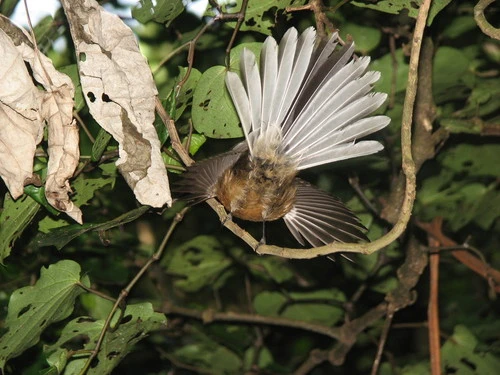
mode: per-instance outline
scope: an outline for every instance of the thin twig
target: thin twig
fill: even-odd
[[[426,231],[431,236],[437,240],[443,247],[457,248],[450,253],[459,261],[473,271],[487,280],[496,293],[500,293],[500,271],[493,268],[481,258],[479,258],[470,253],[470,249],[458,250],[464,247],[458,244],[457,243],[443,234],[441,228],[442,218],[435,218],[434,221],[438,221],[439,225],[435,223],[427,223],[417,222],[418,227]]]
[[[171,140],[172,147],[177,153],[181,159],[184,164],[188,166],[192,164],[193,162],[187,150],[183,146],[176,129],[174,120],[172,119],[163,107],[160,100],[157,96],[155,99],[155,108],[166,127]]]
[[[73,111],[73,117],[76,119],[80,126],[84,131],[91,142],[93,144],[95,143],[95,139],[84,122],[76,111]]]
[[[496,0],[479,0],[474,9],[474,18],[477,24],[482,31],[487,35],[495,39],[500,40],[500,29],[494,27],[487,21],[485,15],[484,17],[484,12],[487,7]]]
[[[160,68],[170,60],[171,58],[190,46],[191,41],[188,41],[175,49],[168,54],[163,60],[161,60],[157,67],[152,72],[153,75],[157,74]]]
[[[124,304],[126,298],[132,289],[148,269],[150,265],[160,259],[167,244],[173,232],[177,225],[182,219],[184,214],[189,208],[185,208],[175,216],[169,228],[157,250],[144,265],[126,287],[121,292],[119,296],[116,300],[104,323],[104,324],[94,349],[80,372],[80,375],[84,375],[90,367],[92,361],[98,354],[104,339],[105,335],[109,328],[112,319],[119,307]]]
[[[388,335],[394,315],[394,311],[391,311],[387,314],[381,336],[380,337],[376,355],[372,366],[371,375],[376,375],[378,372],[384,350]]]
[[[82,283],[78,282],[77,284],[83,289],[90,293],[94,294],[104,299],[105,299],[115,303],[116,299],[101,292],[86,286]]]
[[[231,312],[216,312],[212,310],[207,310],[203,311],[175,306],[168,302],[165,302],[161,311],[168,315],[173,314],[188,317],[202,321],[206,324],[217,322],[251,323],[292,328],[294,328],[316,333],[335,339],[341,339],[339,327],[330,327],[318,324],[303,321],[280,317],[265,316],[261,315]]]
[[[440,375],[441,371],[441,364],[440,339],[439,332],[440,332],[438,299],[439,285],[439,264],[440,254],[439,252],[430,255],[430,291],[427,315],[428,315],[428,329],[431,372],[432,375]],[[432,246],[439,246],[439,242],[432,238],[430,238],[428,243]]]
[[[231,14],[237,17],[237,22],[235,26],[234,30],[229,43],[227,47],[226,48],[226,56],[229,56],[229,54],[236,38],[236,36],[240,28],[243,21],[244,21],[249,0],[243,0],[239,12]]]

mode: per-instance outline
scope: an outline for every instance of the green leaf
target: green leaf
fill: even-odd
[[[470,117],[472,122],[476,117],[484,117],[490,115],[494,115],[500,107],[500,79],[474,79],[475,84],[467,100],[467,104],[461,109],[453,114],[458,117]]]
[[[288,299],[282,294],[278,292],[273,292],[265,291],[256,295],[253,301],[253,306],[257,314],[265,315],[270,316],[279,316],[281,309]]]
[[[423,0],[382,0],[375,2],[368,0],[362,1],[352,1],[351,4],[358,6],[392,14],[399,14],[404,10],[408,11],[408,16],[415,18],[417,17],[420,5],[422,4]],[[431,4],[427,21],[427,26],[431,25],[436,15],[449,4],[453,0],[434,0]]]
[[[294,273],[292,270],[289,262],[282,258],[274,257],[251,257],[248,261],[247,265],[249,269],[253,274],[262,278],[266,280],[274,280],[276,283],[281,284],[294,278]]]
[[[457,38],[470,31],[476,29],[477,25],[473,17],[467,15],[463,16],[455,16],[446,26],[444,30],[442,35],[447,37],[453,39]]]
[[[335,324],[343,317],[344,313],[343,309],[340,305],[346,301],[345,294],[336,289],[325,289],[305,292],[294,292],[289,294],[294,303],[288,305],[283,311],[282,316],[287,318],[318,323],[323,324],[327,326],[331,326]]]
[[[375,291],[379,293],[386,294],[394,290],[398,285],[398,279],[395,277],[388,277],[382,281],[375,283],[374,283],[370,285],[370,289]]]
[[[66,244],[75,238],[89,231],[106,230],[122,225],[135,220],[149,210],[150,206],[143,206],[130,211],[112,220],[98,224],[88,224],[80,225],[76,224],[64,226],[60,228],[52,230],[47,233],[38,233],[31,242],[30,245],[34,249],[47,246],[54,246],[59,250],[63,248]]]
[[[394,64],[392,54],[387,54],[371,63],[370,70],[380,71],[382,77],[375,84],[376,91],[384,92],[390,94],[394,73],[396,77],[395,93],[406,91],[408,72],[408,64],[402,49],[397,49],[394,55],[397,66],[396,72],[394,72]]]
[[[162,314],[154,312],[151,303],[140,303],[127,306],[118,327],[107,332],[96,360],[86,374],[92,374],[99,375],[110,374],[113,370],[127,354],[133,350],[135,344],[146,337],[148,333],[166,326],[166,317]],[[63,329],[59,338],[55,344],[45,347],[45,352],[53,357],[65,352],[65,344],[69,342],[79,342],[82,350],[93,350],[104,325],[104,320],[95,321],[91,318],[85,317],[79,317],[69,322]],[[82,370],[87,358],[83,356],[68,360],[68,364],[63,374],[77,374]]]
[[[72,199],[76,206],[81,207],[87,204],[93,197],[97,191],[108,185],[114,185],[115,177],[107,177],[89,178],[86,174],[81,174],[72,182],[72,187],[75,194]],[[38,223],[39,231],[43,233],[48,233],[50,230],[70,225],[70,221],[66,217],[58,218],[47,216]],[[82,228],[79,224],[77,227]]]
[[[210,138],[238,138],[244,136],[239,119],[225,84],[225,77],[227,70],[224,66],[215,66],[210,68],[202,75],[194,92],[192,112],[192,117],[194,128],[199,132]],[[230,70],[239,74],[240,70],[240,60],[243,49],[247,49],[254,53],[258,62],[262,43],[244,43],[239,45],[231,50],[229,62]]]
[[[60,212],[51,206],[48,201],[45,195],[45,187],[43,186],[39,187],[32,185],[28,185],[24,187],[24,193],[29,196],[36,202],[40,205],[42,206],[49,212],[53,215],[58,215],[61,213]]]
[[[79,73],[77,64],[72,64],[58,68],[58,70],[70,77],[75,87],[75,98],[74,96],[75,105],[74,109],[77,113],[86,105],[81,86]]]
[[[439,120],[439,124],[444,128],[451,133],[456,133],[477,134],[481,134],[483,127],[476,120],[478,119],[467,119],[467,120],[455,118],[443,118]]]
[[[194,127],[197,132],[211,138],[236,138],[244,136],[237,114],[225,85],[225,80],[226,68],[222,66],[215,66],[210,68],[202,75],[194,93],[193,99],[192,118]]]
[[[297,7],[306,4],[308,0],[254,0],[249,3],[245,14],[245,18],[241,26],[241,31],[256,31],[267,35],[271,35],[272,30],[276,25],[276,20],[283,17],[286,19],[290,18],[290,14],[285,11],[285,8],[290,7]],[[230,2],[224,2],[222,8],[224,12],[233,13],[240,12],[242,0],[237,0]],[[236,23],[231,21],[228,25],[234,27]]]
[[[375,49],[380,43],[382,36],[382,32],[378,28],[374,28],[353,23],[349,23],[342,25],[340,36],[345,40],[347,39],[347,35],[351,35],[355,43],[355,50],[363,54],[367,54],[371,51]]]
[[[175,286],[187,292],[194,292],[211,285],[226,268],[230,266],[232,262],[224,253],[221,245],[216,238],[209,236],[198,236],[178,247],[172,251],[172,255],[170,259],[166,259],[163,263],[167,272],[179,277],[174,283]]]
[[[254,299],[253,304],[255,311],[259,314],[271,316],[281,316],[286,318],[324,324],[330,326],[338,322],[344,314],[343,309],[338,306],[346,300],[345,295],[341,292],[335,289],[329,289],[327,290],[319,290],[308,292],[296,292],[290,293],[289,298],[278,292],[273,292],[265,291],[258,294]]]
[[[7,17],[9,17],[13,12],[20,0],[6,0],[1,2],[0,3],[0,13]]]
[[[239,356],[227,348],[212,341],[204,340],[204,342],[198,342],[186,345],[174,351],[173,355],[178,358],[181,362],[188,363],[193,363],[206,369],[213,374],[236,374],[241,373],[241,369],[243,364]]]
[[[401,374],[404,375],[429,375],[429,365],[428,361],[423,361],[425,362],[417,363],[419,364],[408,365],[401,369]],[[390,374],[393,374],[393,366],[391,366],[391,369]]]
[[[244,355],[244,366],[245,370],[250,371],[253,365],[254,365],[254,361],[255,355],[258,354],[257,360],[255,362],[259,369],[264,369],[269,366],[273,366],[274,359],[271,351],[267,347],[263,347],[256,353],[257,349],[253,346],[250,346]]]
[[[444,217],[452,231],[458,230],[472,221],[476,221],[483,225],[490,224],[493,219],[498,216],[496,212],[491,214],[486,220],[481,217],[491,196],[491,192],[495,187],[495,183],[488,187],[482,184],[476,182],[468,183],[463,181],[453,182],[451,172],[442,172],[439,176],[429,177],[423,181],[422,186],[417,195],[416,213],[425,221],[429,221],[438,216]],[[460,211],[460,215],[456,214]]]
[[[182,114],[188,106],[192,105],[192,103],[194,92],[202,75],[200,71],[194,68],[193,68],[190,73],[189,77],[182,87],[175,99],[175,116],[173,116],[174,120],[179,119]],[[187,72],[187,67],[180,67],[177,82],[180,82],[185,76]],[[177,89],[174,86],[173,90]]]
[[[462,50],[444,46],[437,50],[434,58],[433,69],[433,90],[436,97],[436,102],[442,102],[463,96],[463,90],[465,87],[463,79],[469,68],[469,59]]]
[[[38,342],[41,334],[50,324],[64,319],[70,315],[73,310],[75,299],[84,291],[78,284],[90,285],[87,277],[80,278],[80,266],[76,262],[69,260],[63,260],[46,268],[42,268],[40,278],[35,285],[22,288],[15,291],[10,298],[5,326],[8,330],[0,339],[0,368],[3,368],[7,360],[17,356]]]
[[[159,23],[164,24],[168,27],[172,21],[184,11],[184,6],[181,0],[157,0],[154,2],[151,0],[140,0],[138,5],[132,8],[132,16],[140,22],[144,24],[150,21],[154,21]]]
[[[497,157],[500,155],[500,144],[485,144],[481,145],[459,144],[443,153],[441,159],[442,165],[458,174],[464,173],[470,176],[481,176],[500,177],[500,170]]]
[[[9,255],[16,239],[22,234],[26,227],[30,224],[40,207],[41,206],[30,197],[25,195],[19,198],[15,202],[11,197],[7,192],[4,199],[4,207],[0,214],[0,264]]]
[[[91,159],[92,162],[96,162],[100,160],[107,146],[112,138],[112,136],[102,128],[100,128],[97,136],[92,146]]]
[[[195,155],[203,144],[206,142],[206,137],[202,135],[198,134],[192,134],[190,139],[189,152],[191,155]],[[162,152],[162,157],[164,162],[166,166],[181,166],[183,165],[176,159],[170,156],[169,154]],[[172,146],[169,146],[168,149],[171,154],[175,155],[175,152]],[[187,136],[182,141],[184,146],[187,142]],[[169,172],[176,173],[181,173],[178,171],[173,169]]]
[[[455,373],[462,375],[489,374],[497,374],[500,367],[500,357],[492,355],[490,351],[481,352],[477,349],[478,342],[475,336],[463,325],[459,325],[455,327],[453,336],[446,341],[441,350],[443,369],[453,369]]]
[[[240,75],[240,62],[242,53],[245,48],[255,55],[256,61],[259,65],[260,60],[260,56],[262,45],[262,43],[253,42],[251,43],[242,43],[232,49],[231,48],[229,63],[230,70]]]

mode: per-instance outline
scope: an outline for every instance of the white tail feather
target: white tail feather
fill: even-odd
[[[284,100],[286,96],[286,91],[289,85],[293,66],[293,60],[295,55],[297,44],[297,30],[291,27],[286,33],[279,46],[278,57],[278,74],[271,108],[271,112],[269,122],[270,124],[279,125],[280,114],[284,108]]]
[[[251,154],[252,152],[252,146],[250,141],[249,143],[249,134],[252,128],[252,117],[251,117],[249,100],[242,83],[240,79],[236,73],[232,72],[227,72],[225,80],[228,90],[232,98],[235,107],[242,125],[243,131]]]
[[[326,150],[319,155],[310,157],[306,155],[300,159],[297,169],[302,170],[316,166],[363,156],[369,155],[377,152],[383,150],[383,145],[376,141],[363,141],[356,143],[342,144]]]
[[[260,128],[261,118],[261,112],[262,102],[261,98],[262,92],[260,77],[254,54],[245,48],[242,53],[240,62],[241,70],[244,86],[247,90],[250,108],[252,123],[252,131],[256,131]]]
[[[280,92],[278,86],[275,93],[276,97],[283,97],[279,111],[276,118],[276,123],[281,124],[289,110],[292,103],[296,97],[298,92],[302,85],[308,69],[315,42],[316,33],[314,28],[312,26],[304,31],[298,39],[297,48],[292,65],[291,61],[287,63],[294,66],[290,74],[290,78],[286,89],[284,92]]]
[[[357,93],[354,88],[351,94],[348,88],[346,93],[343,89],[345,90],[349,83],[358,78],[364,73],[369,63],[369,58],[364,59],[360,57],[356,62],[352,62],[345,66],[323,86],[316,90],[315,94],[309,99],[294,120],[294,126],[289,128],[285,135],[285,142],[292,142],[295,134],[305,127],[310,126],[312,119],[316,114],[319,117],[321,109],[325,110],[329,113],[335,112],[336,108],[331,107],[332,103],[343,99],[343,95],[347,95],[351,96]]]
[[[329,147],[333,144],[340,144],[344,142],[349,142],[352,140],[335,140],[339,129],[345,129],[374,111],[385,101],[387,95],[383,93],[376,93],[370,96],[365,96],[347,105],[337,112],[332,115],[323,122],[321,126],[313,129],[311,136],[298,139],[293,145],[293,149],[286,148],[285,153],[290,157],[295,158],[301,155],[307,154],[311,155],[321,151],[324,147]]]
[[[323,164],[370,154],[382,150],[382,145],[375,141],[356,141],[383,128],[391,121],[387,116],[368,117],[386,100],[386,95],[380,93],[370,94],[373,84],[381,77],[378,72],[365,72],[369,63],[369,57],[363,57],[348,63],[354,51],[353,42],[336,51],[338,37],[335,33],[329,41],[319,43],[314,48],[315,30],[309,27],[299,38],[296,29],[290,28],[278,46],[272,37],[267,38],[262,47],[260,67],[260,74],[253,54],[247,50],[242,51],[241,68],[242,81],[235,73],[227,72],[226,83],[239,116],[251,155],[272,155],[271,149],[278,151],[297,163],[299,170]]]
[[[264,134],[270,121],[271,110],[274,97],[278,72],[278,47],[274,38],[268,37],[264,43],[261,53],[261,69],[262,91],[261,129]]]

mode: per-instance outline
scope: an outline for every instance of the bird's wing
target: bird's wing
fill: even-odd
[[[302,180],[297,179],[297,189],[296,200],[293,207],[283,218],[288,228],[299,243],[305,245],[304,239],[313,246],[318,247],[333,242],[341,242],[348,243],[364,241],[369,241],[363,232],[366,228],[362,225],[357,217],[343,204],[337,199],[319,190]]]
[[[182,175],[182,179],[173,186],[173,192],[179,194],[181,199],[186,201],[192,204],[196,204],[210,198],[215,197],[214,188],[224,171],[233,166],[241,156],[241,152],[232,150],[232,151],[198,162],[187,168],[187,172]]]

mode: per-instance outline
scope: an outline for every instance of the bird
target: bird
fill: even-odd
[[[391,119],[384,115],[372,115],[388,97],[385,93],[373,92],[373,84],[380,79],[380,72],[367,71],[370,57],[354,57],[354,41],[341,44],[337,31],[328,38],[318,36],[314,27],[309,27],[300,34],[294,27],[288,29],[279,44],[272,36],[267,37],[261,48],[259,65],[254,53],[244,48],[240,57],[240,75],[228,70],[225,77],[226,86],[240,120],[245,139],[229,151],[196,163],[189,167],[173,190],[192,205],[215,197],[232,216],[245,220],[265,223],[282,218],[295,239],[304,247],[307,243],[315,247],[335,242],[351,243],[368,241],[365,228],[355,214],[339,200],[298,177],[300,171],[321,165],[372,154],[384,149],[379,141],[361,139],[386,127]]]

